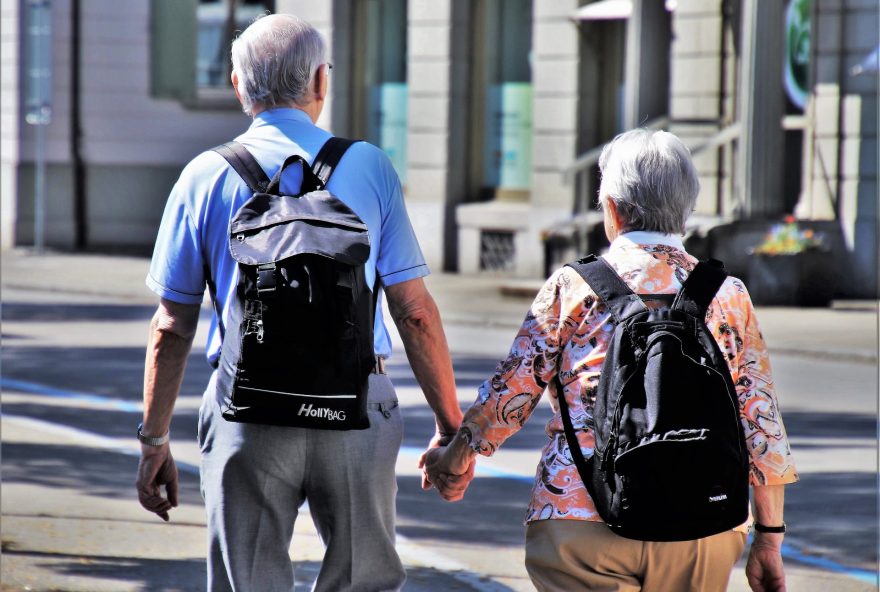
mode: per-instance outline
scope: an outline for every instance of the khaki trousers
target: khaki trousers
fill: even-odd
[[[745,533],[730,531],[692,541],[670,542],[643,542],[622,537],[612,532],[604,523],[558,519],[534,521],[527,526],[526,567],[534,585],[541,592],[573,592],[577,591],[610,592],[710,592],[726,590],[732,568],[743,552],[746,540]]]

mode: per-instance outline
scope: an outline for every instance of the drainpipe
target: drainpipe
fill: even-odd
[[[88,238],[86,193],[85,188],[86,172],[82,152],[81,93],[81,0],[71,0],[71,92],[70,115],[71,126],[70,131],[70,145],[73,174],[74,245],[77,250],[81,250],[86,247]]]

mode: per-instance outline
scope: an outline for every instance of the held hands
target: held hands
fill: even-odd
[[[142,445],[142,452],[137,475],[136,486],[140,503],[145,509],[156,514],[165,521],[169,521],[169,511],[173,508],[178,506],[178,471],[170,451],[170,445],[166,443],[160,447]],[[161,488],[164,484],[168,498],[162,497]]]
[[[749,585],[753,592],[785,592],[786,588],[781,551],[782,534],[756,533],[752,543],[745,571]]]
[[[419,460],[419,468],[423,470],[422,486],[425,490],[436,487],[440,495],[444,500],[452,502],[462,499],[467,488],[474,477],[475,462],[468,448],[459,440],[434,437],[428,450],[422,454]]]
[[[429,450],[441,447],[445,447],[449,445],[455,436],[455,432],[446,433],[442,432],[438,428],[431,440],[430,440],[426,451],[419,456],[418,466],[422,471],[422,479],[421,486],[424,491],[432,488],[432,484],[428,479],[427,474],[424,469],[425,458]]]

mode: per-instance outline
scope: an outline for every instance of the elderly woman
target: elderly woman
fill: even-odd
[[[567,267],[557,270],[541,289],[513,343],[509,357],[480,388],[478,399],[466,414],[460,430],[448,447],[428,451],[423,459],[428,479],[447,500],[462,498],[476,454],[491,455],[524,424],[547,388],[554,415],[547,427],[548,440],[542,452],[527,513],[526,567],[535,586],[542,591],[600,590],[701,591],[724,590],[745,545],[749,522],[729,531],[690,541],[650,542],[620,537],[603,523],[572,459],[559,410],[558,396],[565,397],[574,425],[581,430],[582,455],[590,459],[592,451],[592,415],[601,368],[613,329],[612,317],[598,296],[574,269]],[[602,177],[599,194],[610,249],[604,258],[636,294],[676,294],[698,261],[685,251],[681,238],[700,189],[689,151],[675,135],[639,129],[620,134],[604,150],[599,161]],[[767,352],[748,293],[740,280],[728,276],[707,309],[706,324],[727,359],[740,408],[740,417],[749,459],[755,519],[759,525],[745,571],[753,590],[784,590],[784,576],[780,551],[782,541],[784,484],[798,480],[776,400]]]

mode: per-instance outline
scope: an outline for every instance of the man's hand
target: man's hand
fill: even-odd
[[[467,464],[463,464],[463,459],[457,459],[455,454],[450,454],[450,450],[445,445],[425,451],[420,460],[420,466],[424,469],[423,478],[426,477],[429,484],[435,486],[443,499],[450,502],[458,501],[462,499],[467,488],[474,477],[476,461],[472,459],[468,460]]]
[[[786,588],[781,549],[782,535],[756,532],[751,548],[745,569],[748,582],[753,592],[785,592]]]
[[[428,490],[432,488],[432,484],[428,478],[425,469],[424,471],[425,461],[428,451],[442,446],[446,446],[451,442],[455,435],[455,433],[443,433],[438,430],[429,442],[426,451],[421,454],[418,461],[418,468],[422,469],[422,481],[421,486],[423,490]]]
[[[169,511],[174,507],[178,507],[178,472],[170,451],[170,445],[166,443],[160,447],[142,445],[142,453],[137,475],[136,486],[140,503],[145,509],[156,514],[165,521],[169,521]],[[162,496],[161,488],[164,484],[166,491],[167,499]]]

